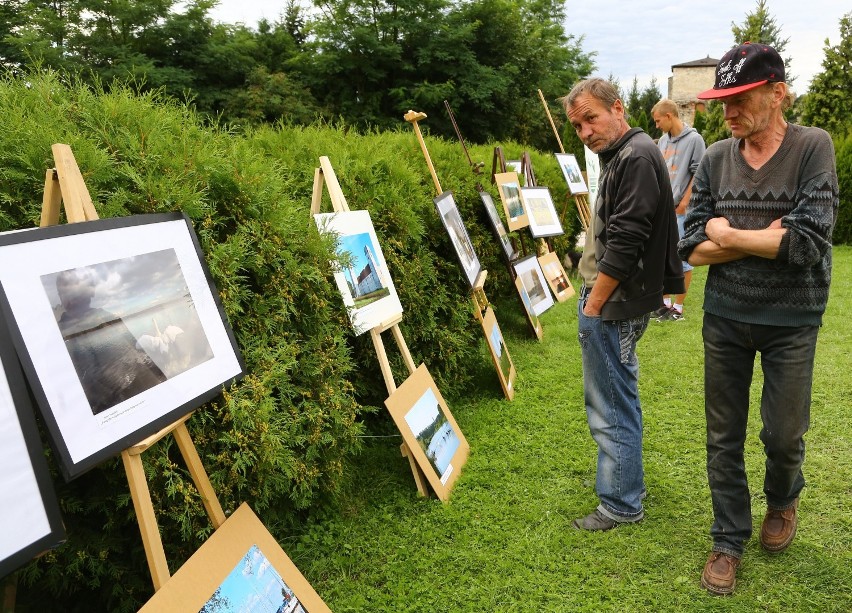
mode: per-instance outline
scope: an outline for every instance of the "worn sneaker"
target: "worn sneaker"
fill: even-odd
[[[729,595],[733,593],[736,583],[736,573],[737,569],[740,564],[740,559],[725,553],[713,551],[710,555],[705,565],[701,578],[701,586],[714,595]]]
[[[609,530],[623,523],[637,523],[643,519],[644,515],[643,513],[636,518],[629,521],[616,521],[601,513],[599,509],[595,509],[592,513],[584,517],[576,519],[572,522],[573,526],[579,530],[594,531],[604,531]]]
[[[659,322],[672,321],[678,321],[683,320],[683,315],[673,307],[669,307],[661,314],[656,317],[655,321]]]
[[[768,508],[760,530],[760,541],[764,550],[773,553],[781,552],[789,546],[795,536],[797,529],[797,508],[799,500],[797,497],[790,508],[783,510]]]
[[[670,307],[664,305],[662,306],[651,313],[651,317],[656,319],[657,318],[665,314],[669,311]]]

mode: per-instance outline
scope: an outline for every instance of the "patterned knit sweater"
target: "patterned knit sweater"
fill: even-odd
[[[728,139],[714,144],[707,150],[695,176],[692,195],[686,219],[684,236],[679,245],[679,254],[685,261],[697,245],[706,240],[705,225],[710,218],[721,216],[727,218],[733,228],[755,230],[768,227],[773,220],[781,218],[785,230],[776,260],[752,256],[731,262],[710,265],[705,290],[704,310],[715,315],[746,323],[785,326],[820,325],[828,297],[831,274],[831,235],[837,215],[839,195],[833,146],[829,135],[822,129],[789,124],[782,145],[769,161],[756,171],[747,164],[740,151],[740,139]]]

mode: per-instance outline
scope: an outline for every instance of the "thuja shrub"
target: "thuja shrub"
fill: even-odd
[[[182,210],[191,217],[248,369],[244,380],[194,414],[187,425],[226,513],[247,500],[274,533],[281,535],[291,528],[304,510],[335,494],[345,481],[347,461],[359,450],[363,424],[350,380],[353,368],[347,323],[338,306],[340,297],[326,276],[333,245],[307,230],[309,201],[299,197],[287,169],[254,151],[242,138],[217,128],[205,128],[190,109],[151,94],[139,96],[128,90],[93,91],[48,73],[0,80],[0,113],[8,119],[0,133],[0,230],[37,226],[46,169],[53,165],[51,143],[69,143],[101,217]],[[68,538],[68,542],[19,572],[19,609],[78,610],[132,611],[151,595],[150,579],[123,469],[118,460],[111,460],[68,484],[57,482]],[[212,529],[174,443],[167,437],[143,456],[166,553],[174,570],[193,552]]]
[[[836,163],[840,196],[840,203],[838,217],[833,235],[833,244],[852,244],[852,131],[844,137],[835,137],[834,142],[836,157]]]

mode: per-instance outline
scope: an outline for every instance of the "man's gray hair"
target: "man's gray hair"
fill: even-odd
[[[615,85],[609,81],[601,78],[592,78],[578,81],[566,96],[557,100],[562,103],[566,113],[580,95],[587,94],[603,103],[607,108],[611,107],[619,98],[619,92]]]

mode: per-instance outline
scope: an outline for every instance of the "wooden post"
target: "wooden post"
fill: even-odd
[[[547,103],[543,95],[542,91],[538,89],[538,94],[543,105],[547,116],[557,141],[561,153],[565,153],[563,145],[557,129],[554,122]]]
[[[190,413],[143,441],[121,452],[122,459],[155,591],[160,589],[170,577],[168,566],[140,454],[169,433],[174,434],[193,481],[200,493],[206,510],[215,530],[225,522],[225,515],[212,487],[185,424],[191,415]],[[58,225],[62,204],[69,223],[97,220],[98,216],[83,178],[70,147],[64,144],[53,144],[52,149],[56,166],[46,172],[44,192],[40,226]]]
[[[437,177],[435,169],[433,165],[427,149],[419,126],[418,121],[427,118],[427,114],[410,110],[404,116],[405,120],[413,125],[416,135],[425,158],[438,195],[444,192],[443,191]]]

